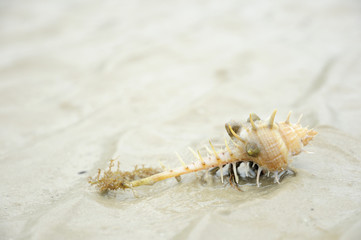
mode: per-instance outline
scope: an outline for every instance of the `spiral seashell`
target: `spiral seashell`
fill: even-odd
[[[285,122],[275,123],[274,121],[275,115],[277,111],[275,110],[267,121],[263,121],[255,114],[251,114],[247,122],[240,124],[239,135],[231,132],[231,137],[236,139],[241,142],[238,146],[244,145],[244,150],[240,147],[237,149],[243,157],[242,161],[251,161],[256,163],[263,169],[270,171],[281,171],[286,169],[291,159],[291,157],[300,153],[303,147],[307,145],[317,133],[316,131],[303,128],[299,123],[293,124],[289,122],[290,114],[288,116]],[[248,157],[244,154],[242,154],[242,150],[247,153]]]
[[[223,167],[229,164],[230,174],[230,178],[234,177],[235,182],[238,183],[240,177],[237,171],[237,166],[244,162],[249,170],[249,163],[259,166],[251,170],[257,170],[257,186],[261,186],[259,181],[261,172],[272,172],[276,182],[279,183],[279,172],[287,170],[293,156],[301,153],[303,148],[310,142],[317,133],[315,130],[304,128],[300,125],[300,120],[295,124],[290,123],[290,119],[291,113],[288,114],[287,118],[284,122],[274,123],[276,112],[275,109],[268,120],[262,120],[252,112],[246,122],[240,122],[232,121],[225,124],[226,130],[231,139],[232,145],[225,140],[225,150],[217,151],[210,141],[212,151],[207,148],[209,155],[203,158],[200,153],[189,148],[197,160],[187,165],[177,153],[177,155],[181,163],[180,167],[168,170],[162,165],[163,171],[158,173],[150,169],[136,169],[131,173],[118,170],[115,172],[111,171],[112,165],[112,161],[109,168],[101,178],[99,170],[97,177],[89,180],[90,184],[96,184],[102,191],[109,190],[131,188],[142,185],[149,185],[162,180],[174,177],[179,181],[181,175],[202,170],[208,170],[212,168],[211,172],[216,173],[219,169],[222,183],[223,181]],[[137,180],[130,181],[130,179],[142,178]],[[143,175],[150,172],[150,176]]]

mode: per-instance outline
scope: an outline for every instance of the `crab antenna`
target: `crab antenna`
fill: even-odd
[[[275,109],[271,115],[269,121],[269,128],[272,128],[274,123],[275,116],[277,112],[277,109]]]
[[[291,123],[290,122],[290,119],[292,111],[290,111],[287,116],[287,118],[285,122],[287,124]]]
[[[255,132],[257,129],[257,128],[254,122],[252,116],[252,112],[249,117],[251,125],[252,125],[252,128]]]
[[[228,126],[233,136],[237,138],[239,140],[244,143],[245,143],[247,142],[234,132],[229,123]]]

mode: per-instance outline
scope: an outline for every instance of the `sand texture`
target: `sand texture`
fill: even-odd
[[[300,1],[159,1],[69,1],[11,0],[0,3],[0,239],[213,239],[361,239],[361,2],[356,0]],[[111,158],[118,158],[121,169],[130,170],[136,165],[158,167],[158,159],[170,168],[180,166],[173,152],[178,151],[188,163],[194,159],[186,147],[199,149],[211,139],[216,143],[222,143],[225,135],[224,124],[231,119],[245,120],[250,112],[255,112],[262,118],[267,118],[276,107],[279,111],[275,121],[284,121],[289,110],[293,110],[292,123],[303,113],[302,125],[315,128],[320,134],[305,149],[315,154],[303,153],[295,158],[291,166],[297,174],[286,178],[279,184],[264,184],[259,188],[249,184],[238,191],[216,177],[209,183],[202,182],[200,174],[184,175],[180,183],[173,179],[136,189],[138,197],[134,197],[131,191],[117,191],[102,195],[87,183],[88,177],[96,174],[98,168],[106,168]]]

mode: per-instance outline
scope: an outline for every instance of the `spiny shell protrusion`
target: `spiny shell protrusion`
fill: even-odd
[[[241,141],[243,143],[247,142],[245,141],[246,140],[242,138],[236,133],[235,133],[231,126],[228,124],[228,128],[231,133],[230,135],[232,139],[234,137]]]
[[[277,110],[274,110],[270,117],[268,125],[269,125],[269,128],[272,128],[273,126],[274,121],[276,113],[277,113]]]
[[[250,122],[251,118],[254,122],[255,121],[261,120],[259,116],[258,115],[254,113],[250,113],[250,116],[247,120],[247,122]]]
[[[231,121],[225,124],[225,128],[227,132],[230,137],[234,137],[234,136],[231,131],[230,129],[234,130],[232,131],[238,134],[241,128],[242,127],[240,123],[235,121]]]
[[[251,113],[249,119],[252,126],[252,130],[256,131],[257,129],[256,125],[255,124],[253,118]]]
[[[290,119],[291,115],[292,112],[290,111],[287,116],[285,123],[288,124],[290,123]]]

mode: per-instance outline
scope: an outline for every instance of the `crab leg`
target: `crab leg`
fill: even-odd
[[[262,171],[263,170],[262,167],[259,167],[257,173],[257,180],[256,178],[257,187],[261,186],[260,185],[259,178],[260,178],[260,174]]]

